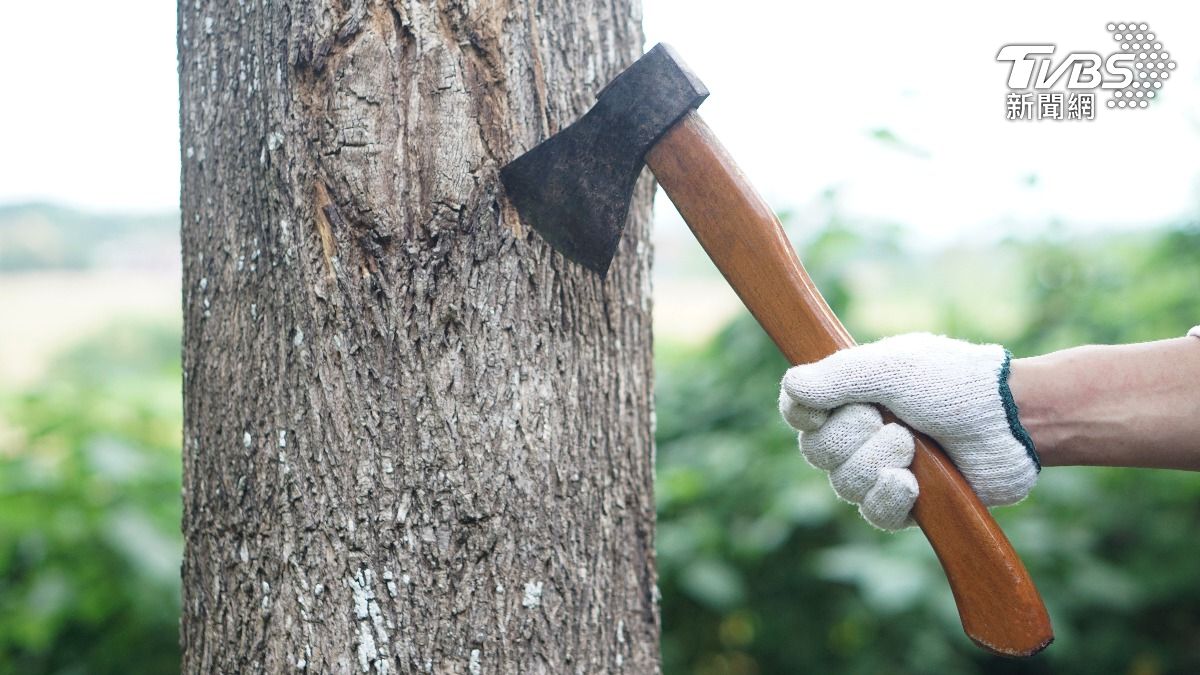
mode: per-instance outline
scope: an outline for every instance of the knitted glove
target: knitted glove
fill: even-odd
[[[840,351],[816,363],[792,367],[783,377],[779,408],[786,421],[800,432],[801,451],[812,465],[829,472],[834,491],[846,500],[859,504],[863,517],[881,529],[896,529],[911,524],[909,513],[918,493],[916,480],[907,468],[913,457],[913,437],[904,427],[884,423],[876,409],[863,403],[880,403],[914,428],[938,441],[986,506],[1012,504],[1027,496],[1041,468],[1031,439],[1021,424],[1007,383],[1011,355],[1000,345],[978,345],[931,334],[907,334]]]

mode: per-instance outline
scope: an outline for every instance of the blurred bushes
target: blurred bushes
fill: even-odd
[[[147,215],[89,213],[58,205],[44,203],[0,204],[0,273],[54,270],[77,270],[113,267],[125,269],[175,267],[179,258],[179,215],[175,213]]]
[[[181,434],[179,331],[137,324],[115,326],[60,357],[40,383],[24,392],[0,392],[0,673],[166,673],[178,671],[179,562],[181,558],[179,445]]]
[[[744,315],[701,349],[660,345],[658,365],[658,544],[663,607],[665,673],[1138,673],[1200,673],[1200,474],[1089,468],[1048,468],[1029,500],[995,513],[1034,576],[1048,604],[1057,634],[1056,644],[1028,663],[986,656],[963,636],[950,593],[931,549],[916,529],[889,536],[869,528],[850,505],[836,501],[823,475],[805,464],[775,409],[778,381],[787,365],[753,321]],[[866,238],[836,224],[800,248],[812,276],[860,341],[904,330],[932,330],[977,340],[1003,341],[1020,357],[1087,342],[1124,342],[1180,336],[1200,319],[1200,229],[1186,227],[1139,235],[1048,239],[924,255],[903,254],[894,230]]]

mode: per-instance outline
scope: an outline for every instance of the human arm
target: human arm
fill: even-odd
[[[1193,337],[1117,347],[1085,347],[1017,361],[999,345],[978,345],[929,334],[908,334],[838,352],[818,362],[790,368],[781,386],[780,408],[786,420],[801,433],[801,449],[810,463],[827,471],[837,494],[859,505],[864,518],[887,530],[904,525],[918,489],[906,467],[912,458],[911,436],[897,425],[885,425],[868,403],[881,403],[913,427],[938,440],[985,505],[1009,504],[1021,500],[1034,485],[1043,451],[1048,465],[1080,464],[1200,468],[1200,341]]]
[[[1028,430],[1044,466],[1080,465],[1138,467],[1200,470],[1200,338],[1189,337],[1126,345],[1079,347],[1013,361],[1009,383],[1023,426]]]

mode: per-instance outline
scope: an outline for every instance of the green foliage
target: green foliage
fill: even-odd
[[[749,316],[742,316],[703,348],[660,346],[657,395],[659,551],[665,673],[999,673],[1198,672],[1200,656],[1200,475],[1185,473],[1089,468],[1055,468],[1045,471],[1031,499],[995,513],[1038,582],[1055,623],[1057,642],[1028,663],[988,657],[964,638],[940,567],[918,530],[886,535],[867,526],[851,506],[837,501],[822,474],[805,464],[774,406],[785,363]],[[1088,342],[1122,342],[1178,336],[1200,320],[1200,231],[1191,226],[1146,234],[1040,240],[922,255],[902,253],[895,231],[865,237],[835,222],[801,250],[809,271],[860,340],[907,330],[933,330],[978,340],[1001,340],[1022,355]]]
[[[179,561],[181,555],[179,442],[181,437],[179,332],[140,324],[113,327],[61,357],[40,384],[26,391],[0,396],[0,673],[166,673],[178,670]]]
[[[1200,227],[1193,225],[1154,235],[1130,235],[1093,239],[1054,239],[1027,251],[1024,257],[1028,265],[1024,286],[1033,310],[1015,344],[1018,350],[1028,351],[1069,346],[1082,342],[1119,343],[1150,340],[1177,335],[1180,325],[1200,322],[1200,235]]]

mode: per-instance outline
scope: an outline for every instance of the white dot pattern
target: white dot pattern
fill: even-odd
[[[1169,78],[1172,70],[1177,67],[1177,63],[1170,59],[1170,53],[1163,50],[1162,41],[1155,41],[1156,35],[1146,23],[1108,23],[1106,27],[1120,47],[1121,52],[1132,54],[1134,58],[1133,66],[1135,75],[1132,82],[1122,89],[1114,90],[1111,98],[1107,103],[1108,108],[1127,109],[1147,108],[1149,99],[1155,98],[1155,93],[1149,89],[1161,89],[1163,80]]]

